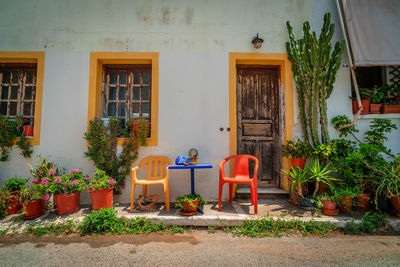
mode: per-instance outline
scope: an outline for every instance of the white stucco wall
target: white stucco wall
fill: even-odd
[[[46,51],[43,91],[42,120],[40,145],[34,148],[35,154],[48,156],[60,166],[66,168],[82,168],[85,173],[93,175],[94,165],[82,155],[86,149],[83,136],[87,126],[89,72],[90,51],[105,51],[160,52],[159,65],[159,135],[158,146],[144,148],[140,154],[140,158],[152,155],[168,155],[173,161],[177,155],[184,154],[192,147],[198,148],[200,161],[213,163],[214,169],[196,170],[196,191],[208,199],[217,199],[218,179],[218,163],[229,154],[229,135],[227,131],[220,132],[219,128],[229,126],[229,105],[228,101],[229,83],[228,66],[229,52],[286,53],[284,43],[288,40],[285,23],[289,19],[299,37],[303,21],[310,20],[314,28],[320,28],[323,15],[327,10],[334,14],[336,10],[333,1],[297,0],[268,1],[264,0],[174,1],[124,1],[90,0],[81,1],[53,0],[29,1],[18,0],[14,1],[0,1],[0,51]],[[328,103],[329,117],[344,113],[350,115],[351,108],[348,96],[351,90],[348,69],[342,68],[339,72],[333,93]],[[36,159],[28,160],[20,157],[17,151],[13,151],[8,162],[0,164],[0,183],[15,175],[27,177],[30,171],[24,163],[34,163]],[[190,191],[189,171],[171,170],[170,187],[171,199]],[[252,47],[251,40],[257,32],[264,40],[263,48],[257,50]],[[117,201],[128,202],[130,198],[130,178],[127,176],[127,187]],[[392,149],[400,153],[399,132],[391,135]],[[163,195],[161,186],[149,188],[149,192]],[[293,136],[301,136],[301,129],[296,124]],[[334,39],[341,39],[339,24],[335,20],[338,30]],[[88,194],[83,194],[82,202],[89,202]],[[225,187],[225,198],[228,191]],[[336,134],[330,129],[331,135]]]

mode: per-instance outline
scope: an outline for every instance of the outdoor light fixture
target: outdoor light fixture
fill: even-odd
[[[259,37],[258,32],[257,35],[253,38],[252,43],[254,46],[254,48],[258,49],[262,47],[262,44],[264,40]]]

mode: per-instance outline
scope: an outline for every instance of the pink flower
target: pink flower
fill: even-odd
[[[80,170],[78,169],[71,169],[70,171],[71,173],[78,172]]]
[[[61,183],[62,181],[62,179],[61,178],[57,178],[53,181],[56,183]]]
[[[43,198],[43,200],[48,200],[50,198],[49,194],[46,194]]]
[[[76,180],[73,180],[71,183],[76,185],[80,183]]]
[[[51,170],[50,172],[49,170],[49,175],[53,175],[57,172],[55,170]]]
[[[64,187],[63,185],[62,190],[65,190],[65,186]]]
[[[33,179],[31,183],[35,183],[39,181],[35,178],[36,179]]]
[[[48,182],[48,180],[44,179],[42,181],[41,179],[41,184],[47,184]]]
[[[85,179],[88,180],[91,178],[88,176],[86,176]]]
[[[43,172],[41,171],[38,172],[39,175],[43,175]]]
[[[121,188],[123,189],[127,186],[124,185],[122,185]]]
[[[115,184],[115,180],[112,178],[110,179],[108,179],[108,183],[113,184]]]

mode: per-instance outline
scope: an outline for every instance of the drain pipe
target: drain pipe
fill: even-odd
[[[342,10],[343,10],[341,5],[340,0],[336,0],[336,3],[340,20],[341,26],[343,33],[346,45],[346,49],[348,56],[349,62],[349,66],[353,83],[357,100],[359,108],[359,109],[355,115],[353,121],[350,123],[342,126],[339,130],[345,128],[350,127],[354,125],[358,119],[360,115],[363,110],[363,106],[362,105],[357,82],[355,74],[355,68],[353,64],[352,56],[349,44],[348,38],[348,34],[346,29],[344,19],[343,21]]]

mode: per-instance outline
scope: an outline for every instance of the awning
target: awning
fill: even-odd
[[[337,0],[344,33],[348,43],[353,66],[371,66],[394,65],[400,65],[400,0]]]

